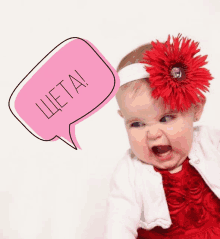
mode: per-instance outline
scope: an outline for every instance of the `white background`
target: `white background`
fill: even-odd
[[[105,1],[101,0],[74,0],[70,1],[44,0],[33,1],[27,0],[11,0],[1,3],[0,12],[1,35],[0,40],[0,91],[0,130],[1,134],[0,181],[0,239],[99,239],[103,238],[106,202],[109,191],[109,184],[111,175],[118,161],[129,146],[123,122],[117,114],[117,106],[115,98],[92,116],[76,126],[76,135],[82,150],[74,150],[61,141],[51,142],[43,142],[32,136],[14,117],[9,110],[8,105],[9,97],[16,86],[37,63],[51,50],[58,44],[69,37],[80,37],[88,40],[93,43],[115,69],[123,56],[138,46],[155,40],[166,41],[168,34],[176,36],[180,33],[200,43],[201,55],[209,54],[207,67],[215,78],[211,83],[210,91],[204,113],[199,124],[206,124],[220,128],[218,124],[219,119],[220,87],[220,32],[219,28],[220,20],[220,0],[151,0],[122,1],[118,0]]]

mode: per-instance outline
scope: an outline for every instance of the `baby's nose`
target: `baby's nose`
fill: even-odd
[[[154,140],[162,136],[162,134],[161,130],[155,127],[152,128],[147,130],[147,136],[148,140]]]

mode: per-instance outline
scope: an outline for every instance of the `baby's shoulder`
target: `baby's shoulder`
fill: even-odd
[[[126,175],[132,176],[130,175],[134,174],[134,168],[135,170],[134,161],[135,159],[132,158],[130,154],[130,150],[131,149],[127,150],[125,154],[119,161],[117,165],[114,170],[113,177],[121,177],[121,175],[125,176]]]

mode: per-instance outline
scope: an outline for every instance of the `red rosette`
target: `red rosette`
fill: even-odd
[[[202,56],[195,56],[200,50],[198,47],[199,43],[186,38],[182,38],[180,33],[177,37],[173,37],[173,43],[170,42],[170,35],[168,36],[168,40],[164,43],[156,42],[152,42],[152,49],[143,53],[143,61],[140,63],[145,63],[151,66],[146,66],[146,70],[150,75],[149,79],[151,88],[153,89],[152,93],[152,97],[156,99],[162,97],[164,101],[165,107],[169,106],[172,110],[187,111],[191,106],[193,104],[200,102],[200,98],[205,100],[205,97],[201,91],[206,92],[210,84],[209,81],[213,79],[209,71],[205,68],[202,67],[207,64],[206,60],[208,55]]]

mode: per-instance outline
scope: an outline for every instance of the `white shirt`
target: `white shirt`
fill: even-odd
[[[140,227],[149,230],[157,226],[160,226],[165,229],[169,228],[172,224],[163,186],[162,177],[160,173],[155,171],[153,166],[142,162],[136,158],[131,158],[128,150],[126,154],[116,167],[111,182],[111,190],[108,201],[107,208],[107,217],[105,235],[104,239],[135,239],[137,236],[137,229]],[[190,160],[189,162],[198,172],[215,195],[220,199],[220,130],[212,129],[206,126],[198,126],[194,128],[192,147],[188,156]]]

